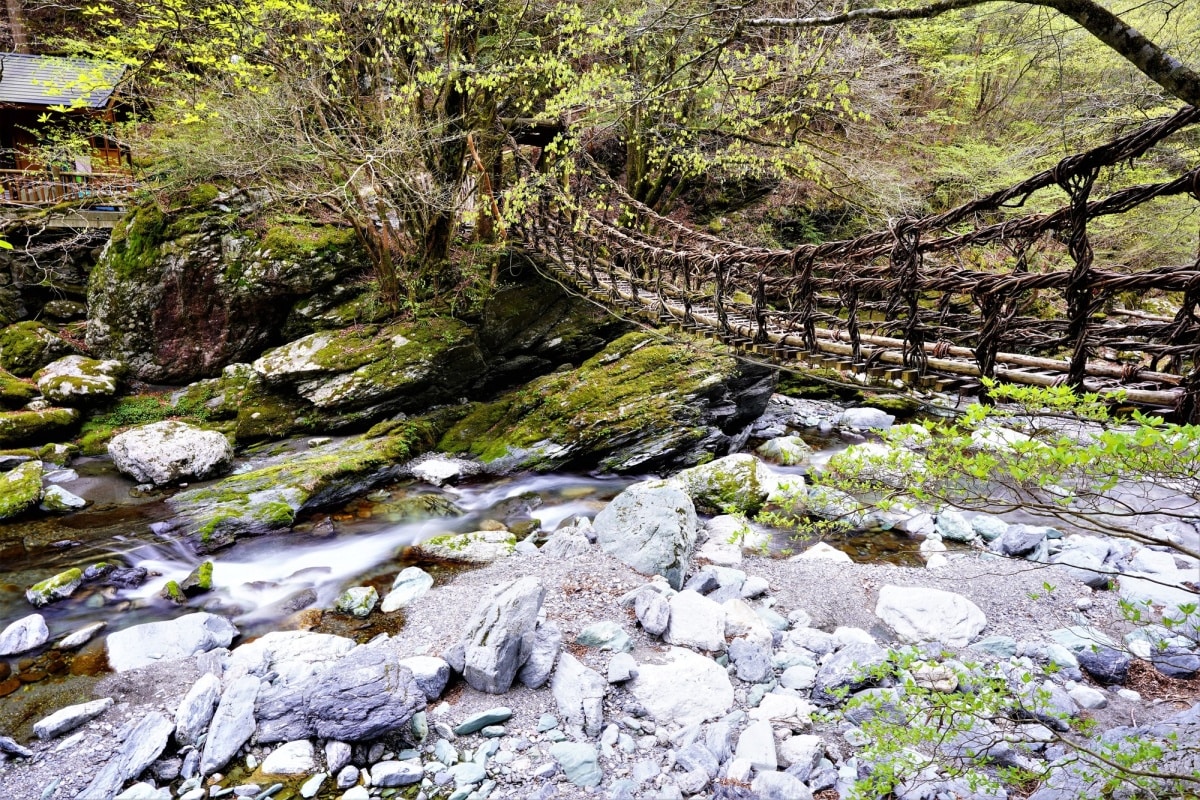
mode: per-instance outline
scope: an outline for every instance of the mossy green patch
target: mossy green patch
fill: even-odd
[[[631,441],[668,434],[676,439],[700,441],[707,432],[696,424],[695,400],[736,374],[737,365],[727,349],[691,341],[673,342],[651,333],[637,332],[625,335],[577,369],[544,376],[494,402],[478,405],[447,433],[437,447],[445,452],[470,453],[487,462],[521,451],[534,453],[526,459],[535,467],[556,467],[564,458],[563,448],[574,457],[599,457]],[[554,453],[543,459],[537,451]]]
[[[349,247],[356,241],[356,235],[352,228],[323,225],[278,223],[271,226],[261,240],[261,246],[269,252],[273,260],[297,260],[332,254]]]
[[[867,398],[864,404],[873,408],[877,408],[890,414],[901,420],[911,418],[920,410],[920,405],[915,399],[901,395],[880,395]]]
[[[45,365],[70,352],[73,348],[45,326],[38,321],[26,321],[13,324],[0,331],[0,367],[18,377],[28,377]]]
[[[160,593],[162,597],[178,605],[186,604],[187,598],[178,582],[174,580],[170,580],[164,586]]]
[[[146,279],[158,266],[162,243],[166,237],[168,221],[166,215],[151,201],[136,206],[131,213],[118,222],[113,231],[110,245],[102,265],[103,270],[111,270],[118,279]]]
[[[73,409],[50,408],[38,411],[22,411],[0,412],[0,446],[6,447],[16,445],[42,442],[72,429],[80,418],[79,412]]]
[[[5,371],[0,371],[0,406],[11,408],[19,408],[37,396],[38,390],[34,384],[22,380]]]
[[[152,423],[174,418],[180,418],[195,423],[202,423],[208,420],[208,411],[201,402],[189,397],[182,401],[173,403],[168,395],[146,393],[122,397],[115,402],[91,415],[80,429],[78,443],[84,455],[97,455],[105,452],[109,440],[123,428]]]
[[[0,474],[0,521],[20,515],[35,506],[40,501],[42,493],[42,464],[38,461],[28,461],[5,473]]]

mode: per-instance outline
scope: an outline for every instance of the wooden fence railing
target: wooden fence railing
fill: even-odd
[[[122,173],[99,173],[51,170],[0,170],[0,205],[33,206],[52,205],[66,201],[93,202],[97,205],[119,205],[136,186],[132,176]]]

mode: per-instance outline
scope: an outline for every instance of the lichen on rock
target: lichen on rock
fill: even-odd
[[[142,482],[160,485],[182,480],[210,478],[227,470],[232,463],[233,450],[226,438],[217,432],[203,430],[178,421],[163,421],[130,429],[114,437],[108,444],[108,452],[118,470]]]
[[[71,406],[82,406],[91,405],[111,397],[116,393],[125,368],[121,362],[114,360],[97,360],[78,355],[70,355],[56,360],[36,372],[33,377],[42,393],[51,401]]]

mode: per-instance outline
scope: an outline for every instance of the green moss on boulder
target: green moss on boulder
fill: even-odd
[[[37,396],[38,390],[36,386],[26,381],[20,379],[5,371],[0,371],[0,407],[13,408],[18,408],[24,405]]]
[[[514,551],[517,541],[515,534],[507,530],[488,530],[457,534],[445,534],[431,538],[411,548],[405,557],[420,561],[439,561],[457,563],[482,564],[491,562],[509,555]]]
[[[178,605],[186,604],[187,598],[178,582],[174,580],[170,580],[164,586],[160,593],[161,597]]]
[[[124,365],[120,361],[91,359],[80,355],[69,355],[54,361],[36,372],[33,377],[42,393],[52,402],[72,406],[88,406],[106,401],[116,393],[125,371]]]
[[[199,547],[212,549],[232,543],[236,538],[291,527],[299,513],[341,503],[397,476],[403,463],[427,449],[441,432],[428,421],[409,421],[403,428],[381,438],[356,437],[315,452],[287,453],[271,459],[263,467],[247,472],[229,476],[211,485],[182,492],[166,501],[176,515],[172,526],[189,534]]]
[[[437,449],[452,453],[469,453],[484,461],[509,467],[556,468],[567,465],[628,472],[695,464],[714,453],[727,452],[733,435],[763,411],[773,385],[767,370],[744,369],[726,348],[689,340],[675,342],[650,333],[638,332],[623,336],[575,370],[555,373],[538,379],[492,403],[478,405],[445,435]]]
[[[76,409],[49,408],[41,410],[31,410],[0,412],[0,447],[9,447],[22,444],[36,444],[68,432],[77,424],[81,415]]]
[[[26,598],[28,602],[37,607],[41,607],[55,601],[69,597],[76,591],[83,581],[83,571],[78,568],[72,568],[34,585],[26,590]]]
[[[42,462],[34,460],[26,462],[5,473],[0,474],[0,521],[13,518],[29,510],[38,504],[42,495]]]
[[[73,351],[73,347],[44,325],[35,321],[26,321],[13,324],[0,331],[0,367],[19,377],[30,377],[40,368]]]

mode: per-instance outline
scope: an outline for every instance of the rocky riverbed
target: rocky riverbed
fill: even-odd
[[[397,571],[383,593],[373,586],[349,587],[324,616],[360,621],[359,632],[329,633],[311,612],[297,612],[264,636],[246,638],[225,616],[183,607],[178,616],[109,633],[94,627],[51,638],[37,613],[13,622],[0,638],[9,657],[78,650],[102,654],[112,672],[85,679],[88,697],[42,704],[41,717],[10,715],[1,778],[4,797],[148,798],[271,797],[634,798],[821,798],[890,791],[903,798],[1032,796],[1038,800],[1099,796],[1110,779],[1113,754],[1140,754],[1139,771],[1184,775],[1200,767],[1200,665],[1194,623],[1163,627],[1160,613],[1133,621],[1120,606],[1144,595],[1171,621],[1171,601],[1193,592],[1196,563],[1161,550],[947,509],[898,519],[925,567],[853,563],[842,550],[809,541],[785,558],[762,528],[743,518],[710,512],[804,500],[817,515],[838,500],[807,489],[796,469],[739,454],[627,487],[594,515],[568,517],[551,533],[520,539],[500,523],[425,543],[427,555],[476,565],[462,572]],[[778,397],[757,424],[760,435],[824,427],[854,441],[867,426],[891,424],[870,408],[842,417],[838,409]],[[469,481],[480,464],[440,457],[418,459],[409,469],[436,483]],[[821,466],[800,440],[777,439],[761,450],[778,461]],[[42,588],[49,602],[68,602],[82,575]],[[1146,778],[1160,796],[1182,796],[1186,783]]]

